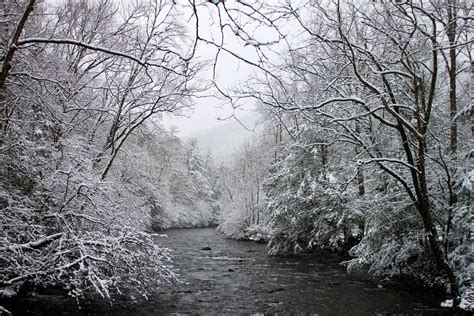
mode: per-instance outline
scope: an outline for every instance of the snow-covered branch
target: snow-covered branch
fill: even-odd
[[[59,239],[65,234],[61,233],[55,233],[57,234],[50,235],[38,240],[26,243],[7,246],[5,247],[0,247],[0,252],[13,251],[19,251],[17,250],[24,251],[33,249],[37,249],[47,245],[53,241]]]
[[[419,174],[420,174],[420,172],[415,166],[411,165],[406,162],[399,159],[387,158],[372,158],[366,160],[360,161],[360,163],[365,164],[367,164],[375,162],[386,162],[400,164],[414,171]]]
[[[71,39],[65,39],[43,38],[24,38],[26,39],[19,40],[17,44],[17,48],[23,48],[30,44],[52,44],[69,45],[73,45],[96,51],[102,52],[108,54],[119,57],[125,58],[135,62],[143,66],[147,66],[148,64],[147,62],[127,53],[105,48],[87,43]]]

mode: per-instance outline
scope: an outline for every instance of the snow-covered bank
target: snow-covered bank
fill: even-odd
[[[217,227],[217,230],[227,237],[237,240],[245,240],[257,242],[266,243],[271,239],[271,233],[266,225],[260,225],[256,224],[245,227],[240,227],[231,222],[224,222]]]

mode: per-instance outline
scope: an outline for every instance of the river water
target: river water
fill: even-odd
[[[107,307],[83,306],[80,311],[72,305],[54,303],[46,304],[44,299],[40,302],[27,304],[22,308],[16,307],[17,314],[58,315],[62,314],[75,315],[127,315],[194,314],[208,315],[223,314],[275,314],[344,315],[445,315],[450,313],[438,307],[440,299],[427,292],[419,292],[408,291],[401,287],[348,274],[338,264],[341,259],[332,253],[323,252],[297,257],[275,257],[267,256],[264,244],[226,239],[213,228],[166,230],[167,238],[157,238],[157,242],[173,250],[174,262],[180,273],[181,284],[172,288],[163,288],[157,297],[145,303],[128,305],[117,304]]]
[[[172,230],[166,232],[168,237],[160,242],[173,249],[176,265],[181,271],[181,278],[185,282],[173,296],[174,302],[167,312],[180,313],[217,314],[295,313],[329,315],[358,315],[417,314],[430,315],[444,313],[438,306],[440,300],[425,292],[410,292],[401,290],[401,287],[388,286],[381,282],[370,281],[353,275],[347,274],[339,264],[340,260],[336,255],[324,252],[292,258],[267,256],[264,244],[226,239],[213,228]],[[212,250],[201,250],[207,246]]]

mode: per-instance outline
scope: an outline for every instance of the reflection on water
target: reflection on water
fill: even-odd
[[[266,256],[265,245],[251,242],[240,242],[224,238],[212,228],[172,230],[166,232],[168,237],[157,237],[155,241],[172,249],[175,263],[180,273],[182,283],[171,289],[162,289],[158,296],[144,303],[136,304],[128,304],[117,303],[111,306],[82,306],[80,310],[75,305],[42,300],[15,308],[21,314],[54,315],[60,314],[77,315],[152,315],[171,314],[176,315],[199,314],[247,314],[252,315],[275,314],[336,315],[445,315],[450,313],[438,307],[439,300],[428,293],[414,293],[380,283],[368,281],[346,273],[338,264],[340,260],[334,255],[323,252],[296,258],[290,257],[279,258]]]

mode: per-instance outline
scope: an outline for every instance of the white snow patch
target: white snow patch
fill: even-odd
[[[453,300],[451,299],[447,299],[449,300],[446,300],[442,302],[441,302],[440,306],[441,304],[441,307],[446,308],[452,308],[453,306]]]
[[[473,170],[469,171],[464,179],[463,178],[462,186],[466,189],[470,191],[474,190],[473,189],[474,181],[474,168]]]
[[[10,289],[6,288],[8,289],[0,289],[0,297],[3,298],[11,298],[16,296],[17,294],[14,290]]]

